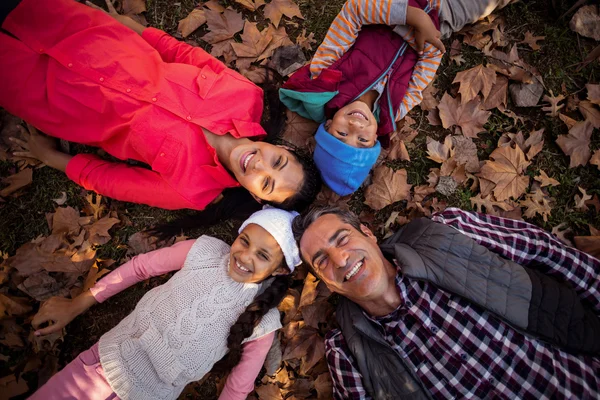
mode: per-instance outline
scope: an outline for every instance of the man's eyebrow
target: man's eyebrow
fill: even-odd
[[[345,228],[341,228],[336,231],[330,238],[328,242],[330,243],[328,244],[333,244],[341,234],[348,231],[349,230]],[[325,252],[321,249],[315,253],[311,259],[311,264],[314,265],[315,260],[323,254]]]

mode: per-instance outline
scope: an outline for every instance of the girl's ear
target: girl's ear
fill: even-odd
[[[325,122],[324,127],[327,131],[328,130],[332,123],[332,119],[329,119]]]
[[[271,276],[286,275],[290,274],[290,273],[289,269],[285,266],[284,265],[280,265],[279,267],[272,272]]]

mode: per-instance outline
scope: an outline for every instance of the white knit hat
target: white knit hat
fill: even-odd
[[[299,213],[292,211],[290,212],[266,205],[263,209],[252,214],[241,226],[238,231],[239,234],[248,224],[255,224],[260,226],[270,233],[277,242],[282,250],[287,265],[291,272],[302,262],[299,254],[299,250],[292,231],[292,221]]]

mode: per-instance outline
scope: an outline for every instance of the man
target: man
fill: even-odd
[[[451,209],[427,219],[412,221],[378,247],[374,234],[350,212],[331,207],[314,209],[294,221],[294,229],[303,258],[332,291],[342,295],[336,315],[340,327],[326,336],[326,355],[333,380],[334,397],[339,398],[365,399],[369,398],[394,399],[462,398],[497,399],[600,398],[600,278],[600,261],[578,250],[565,246],[546,232],[528,223]]]

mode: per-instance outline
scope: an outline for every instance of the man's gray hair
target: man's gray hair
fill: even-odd
[[[295,239],[299,242],[305,232],[312,223],[322,216],[329,214],[335,214],[342,222],[349,224],[362,233],[360,220],[352,211],[346,210],[336,206],[318,206],[316,207],[312,207],[309,211],[302,215],[296,217],[293,222],[292,228]]]

